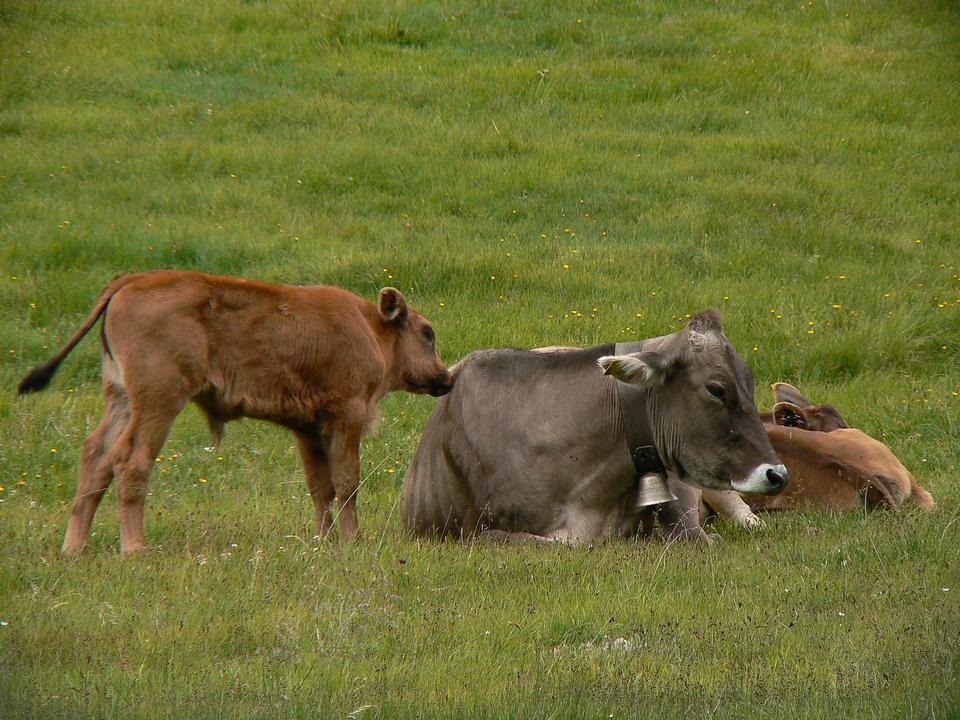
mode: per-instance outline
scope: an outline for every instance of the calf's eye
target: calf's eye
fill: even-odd
[[[435,336],[434,332],[430,326],[424,328],[423,335],[427,342],[432,345],[435,341]]]

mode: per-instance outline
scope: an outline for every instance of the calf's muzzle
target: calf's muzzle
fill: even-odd
[[[430,381],[428,391],[431,396],[438,397],[448,394],[452,389],[454,385],[454,377],[448,370],[444,370],[441,374],[437,376]]]

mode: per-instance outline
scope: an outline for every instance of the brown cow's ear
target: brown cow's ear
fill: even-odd
[[[604,371],[604,375],[610,375],[626,383],[643,387],[649,387],[663,382],[674,364],[667,358],[655,351],[645,351],[638,353],[616,356],[604,356],[598,359],[598,364]]]
[[[408,315],[407,303],[401,292],[393,287],[386,287],[381,290],[379,300],[379,312],[383,320],[387,322],[405,322]]]
[[[800,392],[797,388],[787,383],[777,382],[772,385],[775,397],[775,402],[779,403],[782,402],[790,403],[800,408],[807,408],[812,406],[812,403],[804,396]]]
[[[866,490],[868,502],[875,504],[882,504],[887,506],[898,512],[904,498],[900,489],[892,479],[882,475],[875,475],[869,482]]]
[[[796,405],[788,402],[778,402],[773,409],[774,424],[789,427],[794,427],[802,429],[808,429],[808,422],[803,410]]]

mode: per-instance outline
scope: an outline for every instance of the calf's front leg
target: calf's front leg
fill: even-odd
[[[331,479],[330,468],[326,451],[318,432],[314,434],[297,431],[296,435],[305,473],[305,480],[314,505],[319,537],[324,540],[330,536],[333,523],[331,505],[335,495],[335,490]]]
[[[329,464],[329,471],[339,504],[339,530],[341,543],[350,539],[359,540],[361,536],[357,518],[356,505],[356,498],[359,488],[359,476],[360,472],[359,449],[365,423],[365,418],[361,421],[339,421],[332,424],[328,431],[325,445]]]

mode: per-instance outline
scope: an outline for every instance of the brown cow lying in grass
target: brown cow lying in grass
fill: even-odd
[[[77,492],[62,552],[75,555],[85,547],[94,513],[113,477],[117,477],[122,551],[126,555],[144,549],[143,517],[148,478],[174,419],[191,400],[205,412],[216,441],[225,422],[243,416],[266,420],[288,427],[296,435],[321,537],[332,529],[331,503],[336,494],[340,507],[339,526],[341,539],[359,536],[355,504],[359,481],[360,439],[376,416],[378,400],[393,389],[441,396],[450,390],[454,380],[436,353],[434,334],[429,322],[412,308],[396,288],[383,288],[377,306],[343,289],[326,286],[286,286],[192,272],[160,271],[119,276],[106,287],[80,329],[57,355],[28,374],[18,386],[20,394],[44,388],[64,358],[103,315],[102,333],[105,410],[101,425],[84,441]]]
[[[774,387],[776,403],[772,412],[762,415],[771,443],[790,472],[790,483],[781,494],[774,496],[747,496],[746,504],[736,493],[703,491],[700,509],[701,519],[712,510],[750,528],[761,523],[750,510],[791,510],[818,509],[845,510],[883,506],[898,511],[904,503],[913,503],[930,512],[936,507],[934,500],[886,446],[863,432],[849,427],[836,408],[830,405],[814,405],[793,386],[778,382]]]

